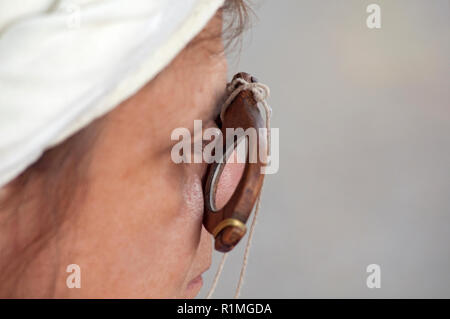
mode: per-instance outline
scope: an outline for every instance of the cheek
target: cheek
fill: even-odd
[[[172,297],[179,294],[184,285],[195,258],[200,241],[202,223],[203,203],[201,180],[196,172],[171,163],[150,162],[151,167],[143,167],[136,162],[123,161],[128,163],[127,167],[114,167],[93,178],[88,196],[82,207],[78,207],[76,231],[78,239],[70,245],[70,255],[76,256],[76,263],[85,268],[87,288],[83,292],[93,297],[105,296],[105,288],[109,297]]]
[[[152,246],[154,257],[148,260],[154,270],[155,264],[155,259],[163,260],[160,264],[158,269],[152,273],[152,276],[164,276],[168,279],[166,284],[171,286],[173,291],[177,293],[182,289],[196,256],[200,242],[204,204],[201,178],[194,167],[183,167],[179,165],[174,166],[170,164],[166,174],[162,174],[152,180],[154,190],[150,196],[155,199],[151,211],[152,217],[152,227],[159,226],[151,237],[156,237]],[[146,229],[141,229],[143,234]]]
[[[191,170],[187,171],[183,182],[182,191],[182,195],[183,201],[180,213],[180,218],[185,220],[189,223],[201,224],[203,213],[204,202],[202,181],[201,179],[202,175],[197,173],[196,174],[197,167],[202,167],[205,165],[199,164],[191,164]]]
[[[154,248],[161,259],[165,260],[154,273],[160,278],[162,273],[167,279],[167,284],[172,290],[171,296],[179,296],[180,292],[184,290],[192,270],[197,262],[201,242],[203,211],[204,203],[201,176],[202,165],[177,166],[168,169],[169,174],[161,176],[153,181],[159,190],[153,193],[155,198],[159,198],[158,203],[152,210],[152,214],[158,216],[159,221],[153,220],[161,225],[158,230],[159,237]]]

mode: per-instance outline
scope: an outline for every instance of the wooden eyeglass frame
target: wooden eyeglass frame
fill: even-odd
[[[244,171],[239,183],[230,199],[222,209],[215,211],[211,203],[217,189],[218,178],[224,167],[224,163],[213,163],[208,168],[204,187],[205,191],[205,199],[203,223],[205,227],[215,238],[215,249],[222,252],[227,252],[233,249],[244,236],[246,232],[246,223],[260,194],[264,178],[262,171],[264,165],[258,155],[258,147],[262,146],[266,148],[266,140],[260,141],[260,134],[257,134],[257,143],[247,143],[248,149]],[[264,119],[251,90],[242,90],[231,103],[226,110],[223,116],[223,120],[220,126],[222,134],[224,149],[223,155],[226,157],[230,150],[226,150],[226,129],[231,128],[236,129],[241,127],[244,131],[250,128],[255,128],[258,133],[260,128],[266,128]],[[258,81],[247,73],[242,72],[235,75],[232,79],[241,78],[250,83]],[[256,154],[255,158],[257,159],[255,163],[251,163],[249,160],[249,154]]]

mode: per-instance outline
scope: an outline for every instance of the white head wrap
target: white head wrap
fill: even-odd
[[[45,150],[59,143],[97,118],[105,114],[133,94],[165,67],[206,24],[222,4],[224,0],[80,0],[76,1],[40,0],[0,0],[0,187],[12,180],[38,159]]]

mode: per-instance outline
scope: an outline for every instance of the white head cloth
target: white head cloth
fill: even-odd
[[[133,94],[165,67],[206,24],[222,4],[223,0],[75,0],[68,1],[49,0],[0,0],[0,187],[12,180],[38,159],[45,150],[57,144],[109,111]]]

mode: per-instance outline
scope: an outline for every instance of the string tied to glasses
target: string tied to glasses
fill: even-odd
[[[227,122],[227,116],[237,118],[241,117],[245,118],[250,113],[252,113],[251,107],[255,107],[258,109],[257,115],[254,119],[255,123],[250,125],[250,127],[260,127],[260,105],[264,109],[265,119],[264,124],[267,134],[266,155],[270,156],[270,119],[272,110],[266,101],[270,94],[270,90],[268,86],[259,82],[252,76],[246,73],[241,72],[234,76],[233,80],[227,85],[227,97],[223,103],[220,115],[220,119],[222,123]],[[213,227],[211,232],[214,236],[216,240],[216,249],[224,252],[217,271],[214,278],[212,286],[207,296],[208,299],[212,297],[223,269],[229,250],[231,250],[244,235],[246,230],[245,226],[245,222],[248,216],[244,216],[244,223],[237,218],[221,217],[225,219]],[[243,284],[251,243],[259,211],[261,194],[264,179],[262,174],[256,179],[244,181],[248,184],[253,182],[254,184],[247,187],[237,187],[242,192],[253,190],[252,187],[257,189],[257,196],[252,204],[251,208],[254,208],[254,216],[251,225],[245,250],[239,279],[234,298],[238,298]],[[238,239],[234,241],[231,247],[223,244],[220,240],[218,246],[218,234],[227,226],[233,226],[236,231],[237,228]],[[253,103],[250,103],[250,109],[247,102],[243,102],[242,91],[247,97],[249,92]],[[234,115],[225,114],[227,110],[233,105],[234,111]],[[235,207],[246,207],[250,215],[249,205],[239,205],[240,201]],[[238,121],[228,118],[228,121],[236,124]],[[236,237],[236,232],[230,236],[228,238]],[[267,162],[258,164],[261,166],[267,165]],[[215,213],[209,212],[209,217]],[[240,109],[236,109],[235,102]],[[224,235],[220,238],[223,239]]]
[[[227,83],[227,90],[228,96],[222,106],[220,117],[221,121],[225,120],[224,119],[224,115],[228,107],[241,92],[246,90],[250,90],[253,94],[254,99],[263,106],[265,115],[266,126],[267,130],[267,143],[268,155],[270,155],[271,146],[270,133],[270,120],[272,113],[272,109],[266,100],[270,95],[270,88],[266,85],[259,82],[255,77],[251,76],[251,82],[246,81],[244,78],[235,76],[231,83]]]

